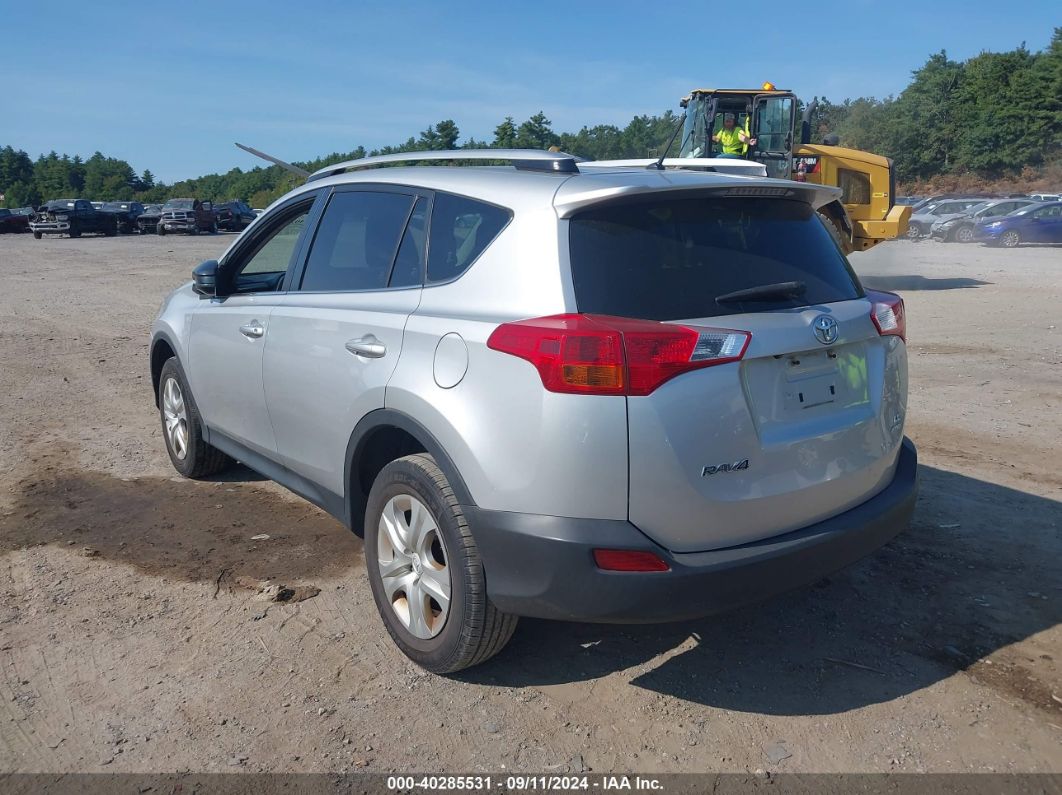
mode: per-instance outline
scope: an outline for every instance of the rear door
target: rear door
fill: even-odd
[[[630,520],[664,547],[680,552],[722,548],[797,529],[846,510],[880,491],[891,480],[901,440],[906,403],[906,357],[899,337],[880,337],[870,317],[870,304],[847,263],[809,205],[797,201],[760,198],[698,199],[665,197],[603,206],[575,215],[570,222],[570,255],[576,302],[580,312],[674,322],[697,328],[724,328],[751,332],[751,341],[743,360],[689,372],[667,381],[649,395],[628,397]],[[740,298],[742,290],[787,283],[788,297]]]
[[[352,430],[363,415],[384,405],[384,389],[399,359],[407,317],[418,306],[423,278],[424,244],[430,197],[411,189],[382,186],[345,186],[334,191],[318,225],[296,288],[280,299],[270,318],[270,333],[264,360],[265,393],[282,461],[292,471],[340,496],[346,491],[343,481],[346,446]]]

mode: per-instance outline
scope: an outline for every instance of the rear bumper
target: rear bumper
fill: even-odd
[[[655,544],[629,522],[618,520],[585,520],[464,508],[472,523],[485,568],[489,596],[499,609],[519,615],[563,620],[624,623],[649,623],[689,619],[729,610],[816,581],[872,553],[906,528],[913,512],[917,489],[917,454],[913,444],[905,438],[892,484],[870,500],[836,517],[790,533],[741,546],[707,552],[674,554]],[[668,562],[671,571],[659,573],[622,573],[601,571],[593,564],[593,548],[650,550]]]

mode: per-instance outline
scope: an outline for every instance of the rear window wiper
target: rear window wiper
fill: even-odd
[[[735,302],[754,301],[767,301],[788,298],[796,298],[802,296],[806,290],[806,284],[798,281],[790,281],[758,286],[731,292],[716,297],[716,302],[720,304]]]

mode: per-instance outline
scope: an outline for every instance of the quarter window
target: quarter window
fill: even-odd
[[[427,270],[428,283],[446,282],[456,278],[464,272],[498,235],[511,219],[511,212],[494,205],[455,195],[440,193],[435,197],[432,213]]]
[[[414,196],[395,193],[354,191],[334,193],[325,211],[314,239],[301,284],[302,291],[347,291],[381,289],[386,287],[402,234],[414,202]]]

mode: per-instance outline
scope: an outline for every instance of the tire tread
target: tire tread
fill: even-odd
[[[511,638],[518,622],[518,617],[499,611],[488,598],[483,567],[476,543],[463,511],[446,477],[430,454],[417,453],[400,458],[391,464],[402,463],[418,470],[431,482],[457,527],[461,549],[450,555],[451,560],[463,564],[463,571],[453,571],[452,578],[463,577],[465,583],[468,619],[461,628],[460,637],[448,659],[430,667],[432,671],[439,674],[453,673],[486,661],[501,651]],[[389,633],[398,640],[389,622],[384,621]]]

